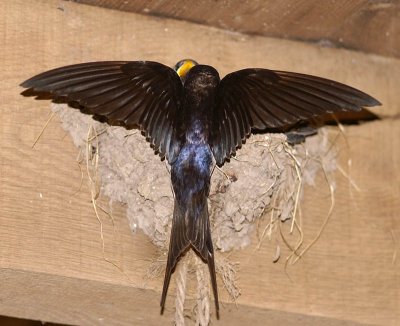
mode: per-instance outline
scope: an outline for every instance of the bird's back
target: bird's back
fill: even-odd
[[[183,120],[182,127],[185,137],[185,142],[191,144],[208,143],[211,124],[213,111],[215,104],[216,94],[220,80],[218,72],[213,67],[205,65],[197,65],[190,70],[184,84],[183,115]]]

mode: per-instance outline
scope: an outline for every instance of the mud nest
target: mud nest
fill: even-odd
[[[312,185],[318,171],[323,170],[325,174],[334,170],[336,166],[336,152],[329,140],[326,129],[321,129],[318,135],[310,137],[302,144],[294,146],[288,145],[285,134],[262,134],[252,135],[232,159],[221,168],[215,168],[212,178],[209,200],[209,209],[217,272],[221,276],[225,288],[234,301],[241,293],[235,282],[236,269],[234,264],[219,253],[243,248],[251,244],[254,232],[258,227],[259,243],[253,243],[254,248],[264,239],[276,233],[278,224],[290,219],[291,230],[296,229],[301,235],[301,226],[296,219],[304,185]],[[149,144],[138,130],[127,130],[121,127],[112,127],[94,120],[89,116],[62,104],[52,104],[53,111],[59,115],[64,129],[70,133],[76,146],[81,150],[88,172],[95,211],[98,193],[109,197],[111,201],[116,201],[126,204],[127,214],[132,231],[142,230],[161,251],[166,253],[168,249],[174,200],[170,180],[170,166],[155,155]],[[175,324],[183,324],[187,315],[195,315],[196,325],[208,325],[210,318],[210,293],[208,276],[204,264],[193,255],[187,255],[181,261],[175,273],[177,285]],[[195,309],[183,310],[186,294],[186,275],[192,271],[196,276],[198,284]],[[164,259],[157,259],[158,263],[149,269],[149,274],[154,275],[162,274],[167,255],[163,255]],[[302,238],[295,248],[291,248],[293,255],[298,256],[297,250],[302,246]],[[280,254],[280,249],[278,244],[276,254],[272,261],[278,261]],[[267,216],[269,220],[259,229],[260,222]]]

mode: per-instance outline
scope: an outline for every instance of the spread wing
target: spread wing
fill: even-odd
[[[264,130],[269,129],[276,131],[285,129],[302,120],[307,120],[320,115],[342,111],[358,111],[365,107],[380,105],[378,101],[370,96],[352,87],[330,80],[318,77],[296,73],[261,69],[245,69],[227,75],[222,80],[219,87],[213,119],[212,133],[210,144],[215,158],[218,165],[222,165],[225,161],[235,154],[236,150],[250,134],[252,129]]]
[[[59,68],[45,72],[25,81],[20,85],[28,89],[21,94],[26,95],[38,95],[49,94],[54,98],[61,98],[72,104],[76,103],[94,115],[105,118],[110,123],[116,123],[129,128],[138,127],[144,132],[146,137],[160,154],[166,157],[170,163],[174,161],[180,148],[180,142],[176,119],[180,109],[183,87],[179,77],[173,69],[159,63],[147,61],[128,62],[124,61],[107,61],[78,64]]]

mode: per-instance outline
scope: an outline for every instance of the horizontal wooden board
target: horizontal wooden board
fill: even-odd
[[[341,47],[388,56],[400,57],[400,43],[397,38],[400,33],[400,2],[396,0],[379,1],[357,0],[348,1],[344,0],[329,1],[309,0],[296,1],[290,0],[279,0],[249,1],[233,0],[219,1],[209,0],[191,1],[169,0],[134,0],[130,1],[118,0],[75,0],[76,2],[120,10],[190,21],[238,32],[281,38],[300,40],[317,43],[321,46],[334,47]]]
[[[241,262],[237,281],[242,293],[237,310],[230,305],[226,293],[222,292],[223,307],[220,324],[240,325],[246,322],[262,325],[270,318],[278,323],[295,324],[301,315],[309,325],[316,317],[323,317],[337,324],[344,322],[395,325],[399,323],[400,276],[397,256],[400,240],[400,223],[398,217],[400,188],[399,125],[400,101],[397,93],[400,80],[400,60],[335,49],[321,48],[296,42],[238,35],[198,25],[79,5],[72,2],[20,0],[0,3],[1,63],[0,72],[3,82],[0,97],[0,239],[0,314],[59,322],[81,324],[110,319],[121,324],[131,324],[141,318],[157,325],[172,320],[172,288],[165,317],[160,317],[157,309],[163,277],[149,280],[146,276],[149,266],[159,253],[140,232],[132,236],[123,207],[114,206],[115,226],[104,216],[104,254],[99,224],[93,212],[86,180],[76,162],[78,153],[69,136],[63,131],[57,118],[53,119],[34,148],[32,144],[49,116],[49,102],[20,97],[18,84],[34,74],[57,66],[84,61],[144,59],[160,61],[172,65],[181,58],[190,57],[214,65],[223,75],[233,70],[250,66],[268,67],[316,74],[351,84],[377,97],[385,106],[373,110],[382,116],[383,120],[347,128],[347,144],[342,140],[340,162],[345,171],[349,157],[352,163],[350,173],[361,191],[356,191],[340,173],[336,174],[337,189],[335,211],[322,237],[307,255],[296,265],[289,267],[290,280],[284,272],[284,258],[277,264],[270,263],[275,249],[273,244],[267,242],[256,252],[253,247],[232,253],[230,260]],[[329,194],[321,175],[316,190],[308,187],[302,206],[305,237],[309,241],[316,235],[329,208]],[[283,258],[289,252],[283,249]]]

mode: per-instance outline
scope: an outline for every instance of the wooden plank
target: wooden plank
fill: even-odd
[[[305,0],[299,1],[286,0],[242,1],[238,0],[220,1],[207,0],[184,2],[177,0],[135,0],[131,1],[117,0],[75,0],[76,2],[99,6],[108,8],[179,19],[244,33],[314,42],[324,46],[342,47],[389,56],[400,57],[400,44],[397,40],[400,30],[400,2],[395,0],[387,1],[370,1],[364,0],[348,1],[344,0],[334,1]]]
[[[0,314],[74,324],[90,323],[102,319],[130,325],[141,318],[150,324],[164,323],[172,318],[172,287],[165,318],[158,315],[158,307],[162,278],[148,279],[146,275],[152,260],[158,257],[158,252],[140,232],[132,236],[122,207],[114,207],[115,226],[105,217],[103,230],[105,249],[103,254],[99,225],[91,206],[87,183],[76,162],[77,151],[68,135],[63,131],[57,118],[53,119],[35,148],[30,147],[49,116],[49,102],[21,98],[19,83],[33,74],[54,67],[77,62],[120,59],[148,59],[172,64],[186,56],[214,65],[223,73],[250,66],[261,66],[317,74],[349,83],[379,98],[385,105],[377,110],[385,120],[348,128],[349,153],[345,152],[346,144],[342,143],[341,165],[345,167],[349,154],[352,159],[352,177],[362,191],[358,192],[349,186],[348,180],[336,174],[337,185],[335,213],[321,239],[299,263],[289,269],[293,284],[284,273],[284,260],[275,265],[270,262],[275,247],[266,243],[259,251],[249,248],[232,254],[230,259],[240,262],[239,284],[242,294],[238,301],[238,310],[225,302],[221,315],[221,324],[241,325],[246,322],[262,324],[271,317],[277,323],[294,324],[302,315],[306,324],[318,324],[316,317],[325,317],[336,324],[344,322],[395,325],[400,322],[400,287],[399,262],[391,260],[399,245],[400,224],[397,218],[399,209],[399,120],[400,103],[397,93],[400,77],[400,64],[399,60],[334,49],[323,49],[294,42],[230,34],[223,31],[187,23],[83,6],[68,2],[21,0],[0,3],[1,62],[0,73],[3,79],[1,96],[0,217],[0,280]],[[303,203],[304,229],[308,241],[316,234],[329,207],[329,199],[322,176],[318,183],[324,191],[308,189]],[[223,302],[229,301],[226,294],[221,291]],[[77,298],[82,298],[82,304],[77,304]]]
[[[50,320],[64,324],[79,325],[154,325],[169,324],[173,315],[169,308],[162,317],[158,314],[159,293],[155,291],[145,290],[131,286],[94,281],[25,271],[0,268],[0,277],[3,283],[0,294],[2,301],[1,313],[9,315],[27,318],[40,318],[45,321]],[[224,304],[224,315],[219,324],[224,325],[242,325],[247,322],[257,326],[265,326],[281,324],[306,326],[311,324],[316,325],[339,326],[356,326],[361,324],[350,321],[345,321],[316,316],[312,316],[276,310],[270,310],[249,306],[240,305],[240,310],[233,304]],[[21,306],[25,307],[22,311]]]

